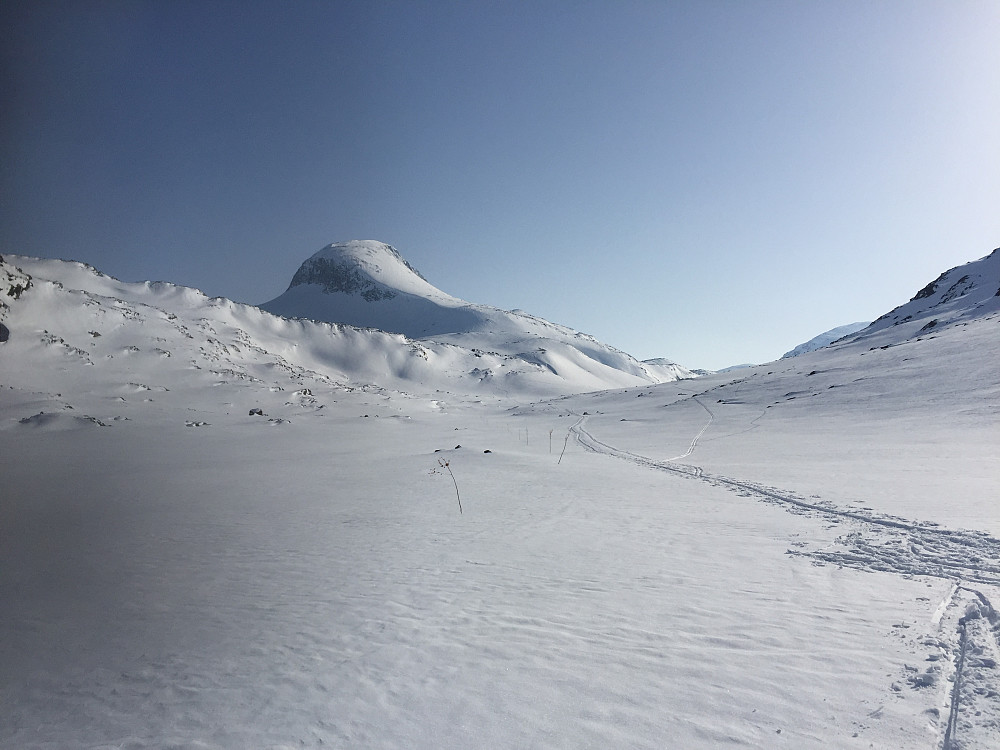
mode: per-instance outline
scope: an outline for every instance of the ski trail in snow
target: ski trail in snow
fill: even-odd
[[[960,750],[971,746],[965,736],[984,723],[995,728],[998,721],[995,716],[997,699],[1000,695],[1000,679],[997,675],[997,667],[1000,662],[1000,616],[982,591],[960,585],[953,599],[956,605],[965,601],[964,613],[957,622],[958,640],[953,659],[954,670],[949,698],[948,718],[943,737],[942,750]]]
[[[953,583],[948,592],[939,604],[931,618],[931,625],[935,628],[939,626],[943,616],[948,609],[953,603],[959,587],[957,583]]]
[[[942,750],[957,750],[961,746],[956,743],[956,731],[961,703],[961,695],[962,681],[968,648],[968,632],[964,618],[959,623],[959,642],[952,689],[950,708],[942,745]]]
[[[677,461],[688,457],[693,453],[697,446],[699,441],[704,434],[714,421],[716,415],[696,396],[692,396],[693,400],[697,402],[709,415],[709,420],[695,436],[692,440],[687,450],[684,454],[667,459],[667,461]]]
[[[847,520],[857,522],[859,526],[837,540],[844,549],[805,552],[800,549],[790,553],[849,567],[911,575],[925,575],[953,580],[1000,585],[1000,541],[981,531],[949,529],[935,525],[867,511],[843,509],[826,502],[808,500],[790,491],[766,486],[758,483],[707,473],[700,467],[655,459],[616,448],[594,437],[587,429],[585,416],[570,428],[580,444],[589,450],[629,461],[635,464],[681,476],[694,478],[781,506],[792,512],[807,513],[840,521]]]
[[[1000,617],[984,591],[969,584],[979,584],[985,588],[1000,587],[1000,541],[980,531],[947,529],[936,525],[891,516],[839,508],[830,503],[808,501],[795,493],[747,481],[705,473],[701,467],[676,463],[676,459],[661,461],[617,448],[599,440],[586,429],[586,415],[569,429],[580,444],[588,450],[649,468],[731,489],[742,495],[782,506],[790,512],[812,515],[834,521],[853,521],[852,530],[838,538],[836,547],[817,550],[791,549],[787,554],[808,557],[819,562],[874,572],[887,572],[910,577],[916,575],[943,578],[953,583],[932,616],[931,623],[937,629],[948,614],[966,600],[966,610],[957,623],[957,643],[951,648],[954,667],[953,683],[948,702],[948,718],[943,735],[941,750],[959,750],[967,745],[958,739],[959,732],[997,726],[996,703],[1000,695]],[[933,685],[938,675],[929,672],[910,678],[915,689]],[[708,424],[693,441],[686,456],[690,455]]]

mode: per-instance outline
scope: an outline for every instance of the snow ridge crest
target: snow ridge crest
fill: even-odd
[[[867,335],[886,328],[918,323],[933,317],[918,332],[958,321],[990,314],[1000,309],[1000,247],[978,260],[947,270],[921,289],[906,303],[881,316],[861,333]]]

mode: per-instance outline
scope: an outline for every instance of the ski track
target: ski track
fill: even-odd
[[[688,479],[695,479],[779,506],[790,512],[815,516],[836,523],[851,522],[853,529],[836,539],[839,548],[818,550],[790,549],[788,555],[807,557],[819,564],[829,564],[873,572],[884,572],[907,576],[929,576],[953,581],[951,589],[932,616],[931,625],[940,628],[947,612],[966,602],[965,614],[957,620],[957,643],[950,649],[953,668],[951,692],[948,697],[947,720],[939,747],[943,750],[960,750],[973,747],[960,737],[981,730],[991,734],[1000,730],[1000,715],[997,710],[1000,694],[1000,616],[980,587],[1000,587],[1000,540],[980,531],[948,529],[937,525],[872,512],[847,510],[822,501],[812,502],[791,491],[706,472],[701,467],[677,462],[691,455],[715,417],[709,408],[698,401],[712,417],[695,437],[684,455],[662,461],[605,444],[586,429],[586,414],[568,430],[585,449]],[[926,674],[910,678],[915,688],[932,684]]]
[[[714,413],[695,395],[692,399],[697,402],[709,415],[709,420],[695,436],[692,440],[687,450],[684,454],[668,459],[668,461],[677,461],[689,457],[695,450],[701,438],[714,421],[715,417]]]
[[[968,647],[968,631],[964,617],[959,626],[959,642],[952,689],[950,710],[942,744],[942,750],[957,750],[961,745],[956,744],[956,729],[958,720],[961,697],[962,680]]]

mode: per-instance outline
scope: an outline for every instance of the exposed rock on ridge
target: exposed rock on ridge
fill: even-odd
[[[898,327],[903,338],[917,334],[925,330],[989,314],[1000,309],[1000,247],[988,255],[978,260],[950,269],[918,291],[911,300],[880,317],[858,335],[865,336],[890,327]]]
[[[325,258],[316,258],[305,262],[294,275],[289,288],[304,284],[314,284],[322,286],[325,293],[340,292],[348,294],[358,293],[367,300],[371,302],[381,299],[390,299],[396,296],[395,292],[367,277],[360,269]]]
[[[424,277],[391,246],[371,241],[354,241],[346,243],[333,243],[303,262],[292,278],[289,289],[301,285],[315,284],[321,287],[325,293],[359,294],[369,302],[394,298],[398,292],[376,278],[383,273],[383,267],[378,261],[380,255],[389,257],[391,264],[401,265],[406,271],[425,281]]]

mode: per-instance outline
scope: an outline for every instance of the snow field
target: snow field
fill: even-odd
[[[440,343],[407,342],[402,336],[288,320],[167,284],[126,285],[78,265],[33,260],[34,285],[7,313],[10,336],[0,352],[0,702],[0,748],[575,748],[588,747],[991,748],[1000,744],[1000,587],[1000,545],[995,504],[998,447],[995,313],[900,341],[897,330],[761,367],[694,380],[539,401],[557,381],[532,374],[498,383],[482,376],[483,356]],[[454,486],[441,461],[449,461],[465,511],[459,516]],[[497,386],[521,384],[516,398]]]
[[[160,747],[167,741],[183,747],[291,746],[456,747],[718,746],[875,747],[923,746],[936,700],[918,693],[899,699],[890,690],[901,664],[919,655],[892,627],[901,620],[926,630],[947,584],[807,564],[785,556],[788,539],[829,537],[811,521],[691,480],[666,476],[570,448],[560,465],[548,450],[546,421],[507,417],[494,409],[460,407],[400,420],[355,416],[354,404],[341,406],[339,418],[317,417],[263,431],[254,425],[200,430],[122,425],[79,432],[41,433],[19,440],[12,481],[23,489],[4,524],[17,544],[5,546],[4,569],[18,571],[3,593],[19,614],[4,650],[3,704],[17,707],[1,738],[5,747]],[[441,455],[451,461],[466,512],[458,516],[451,480],[433,471]],[[41,476],[29,468],[42,443],[52,456],[52,469]]]

